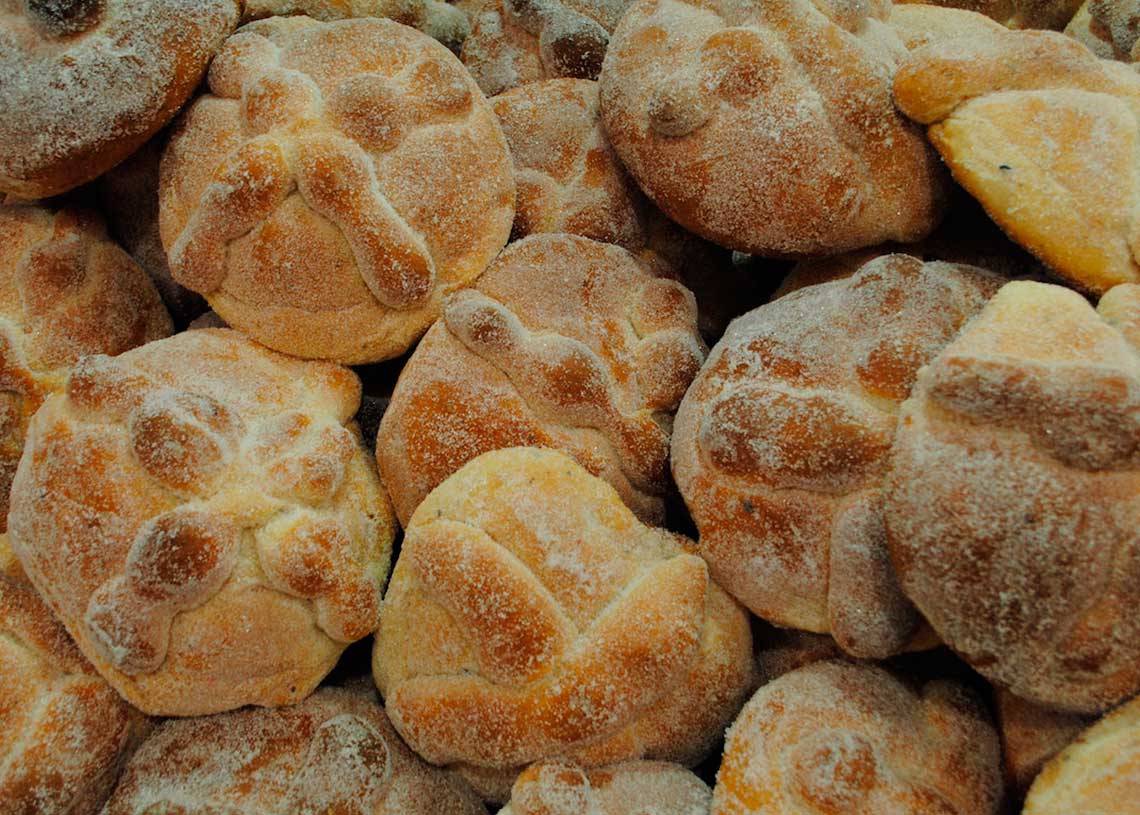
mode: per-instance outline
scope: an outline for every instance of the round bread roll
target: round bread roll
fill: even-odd
[[[493,96],[516,86],[549,78],[562,77],[596,79],[612,32],[632,0],[487,0],[472,16],[472,32],[463,45],[461,59],[486,95]]]
[[[31,199],[56,195],[92,180],[131,154],[171,119],[196,88],[211,57],[237,24],[240,4],[235,0],[3,0],[0,4],[0,192]]]
[[[1134,158],[1140,132],[1140,77],[1129,66],[1099,59],[1074,40],[1054,32],[1026,31],[932,43],[914,52],[895,77],[895,100],[902,112],[928,126],[928,135],[955,177],[1012,239],[1042,260],[1055,273],[1084,290],[1100,294],[1119,283],[1140,282],[1139,206],[1133,197],[1140,182],[1140,164]]]
[[[467,14],[444,0],[245,0],[243,19],[249,20],[267,17],[300,14],[324,21],[366,17],[383,17],[416,28],[441,42],[454,52],[458,52],[459,48],[470,33],[471,27]]]
[[[162,133],[149,141],[131,156],[102,176],[97,182],[99,202],[108,219],[111,230],[132,257],[149,275],[178,328],[185,327],[207,311],[207,305],[200,295],[185,288],[173,280],[160,236],[158,194],[160,161],[167,134]]]
[[[1087,716],[1049,709],[1024,700],[1001,688],[996,688],[994,698],[1007,787],[1017,795],[1024,795],[1046,762],[1076,739],[1081,732],[1096,720]]]
[[[1127,703],[1090,728],[1047,764],[1030,789],[1021,815],[1134,815],[1140,796],[1140,697]]]
[[[164,721],[132,757],[102,815],[153,815],[157,813],[251,815],[485,815],[486,809],[463,780],[454,774],[425,764],[402,743],[371,690],[354,686],[348,688],[324,687],[297,705],[273,709],[249,709],[207,717]]]
[[[882,484],[900,402],[907,397],[918,369],[936,354],[999,287],[1002,279],[984,270],[894,254],[868,261],[853,277],[799,289],[734,321],[685,395],[674,425],[671,468],[699,532],[700,549],[716,580],[757,615],[778,625],[831,634],[846,651],[858,657],[882,658],[901,651],[920,630],[921,619],[900,591],[891,568],[882,518]]]
[[[748,702],[728,732],[724,756],[714,791],[712,815],[853,815],[860,812],[881,815],[997,815],[1002,795],[998,738],[980,701],[965,686],[939,679],[914,690],[880,667],[842,662],[821,662],[793,671],[762,687]]]
[[[779,0],[746,6],[718,0],[701,5],[683,0],[640,0],[627,12],[614,34],[600,79],[601,112],[612,143],[633,177],[667,215],[686,228],[720,245],[764,256],[828,254],[890,240],[913,241],[927,234],[939,219],[947,186],[944,171],[919,131],[893,108],[890,79],[907,48],[885,20],[890,2]]]
[[[85,655],[117,691],[142,710],[157,715],[201,715],[249,704],[280,705],[304,699],[331,668],[346,645],[371,633],[377,626],[381,591],[388,569],[395,520],[352,418],[361,397],[356,375],[336,365],[299,361],[276,354],[227,329],[187,331],[116,357],[88,356],[74,368],[65,391],[48,398],[30,425],[26,449],[13,485],[9,535],[29,578],[50,603]]]
[[[684,538],[639,523],[610,486],[558,451],[514,447],[484,454],[467,464],[428,496],[411,519],[384,603],[385,610],[373,655],[373,672],[394,725],[412,748],[433,764],[452,765],[470,773],[487,800],[505,801],[516,774],[528,763],[557,757],[588,767],[641,758],[695,764],[710,749],[750,689],[754,671],[747,615],[708,578],[704,561],[688,551]]]
[[[635,761],[587,770],[561,760],[533,764],[523,772],[513,786],[510,801],[497,815],[633,815],[640,812],[649,815],[708,815],[712,792],[696,775],[681,766],[662,762]]]
[[[516,446],[544,446],[563,450],[594,474],[605,479],[644,522],[663,523],[672,415],[707,352],[697,331],[697,312],[692,294],[677,282],[656,278],[621,248],[569,235],[542,234],[510,245],[472,288],[452,295],[445,304],[443,318],[429,331],[403,368],[380,426],[376,448],[381,475],[390,490],[398,517],[405,526],[427,494],[471,459],[488,451]]]
[[[438,316],[442,297],[476,278],[506,242],[513,216],[514,180],[506,143],[489,105],[454,56],[431,37],[389,20],[372,18],[323,23],[304,17],[277,17],[249,24],[228,40],[209,70],[210,90],[183,115],[162,160],[160,195],[160,229],[175,281],[203,294],[226,323],[271,347],[290,354],[358,364],[401,355]]]
[[[0,403],[0,534],[6,530],[11,482],[22,453],[28,421],[46,398],[64,386],[71,365],[89,353],[115,355],[171,333],[171,320],[148,277],[123,250],[108,238],[102,221],[91,211],[68,208],[55,212],[34,206],[0,206]]]
[[[149,728],[147,720],[123,701],[84,659],[50,611],[29,585],[0,574],[0,711],[0,813],[10,815],[95,815],[110,793],[123,761]]]
[[[1009,282],[938,357],[923,368],[910,398],[902,407],[885,490],[885,519],[892,561],[902,588],[948,645],[987,678],[1040,705],[1077,712],[1099,712],[1140,690],[1140,306],[1140,285],[1118,287],[1104,297],[1097,311],[1070,289],[1033,282]]]

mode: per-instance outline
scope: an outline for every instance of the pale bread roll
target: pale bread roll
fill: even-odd
[[[497,815],[632,815],[637,812],[655,815],[708,815],[712,792],[696,775],[681,766],[662,762],[634,761],[591,769],[583,769],[571,763],[552,761],[533,764],[521,774],[512,789],[511,800]]]

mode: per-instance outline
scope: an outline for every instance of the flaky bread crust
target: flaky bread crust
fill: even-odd
[[[0,711],[0,815],[95,815],[111,792],[121,764],[149,728],[149,723],[117,695],[85,660],[51,612],[29,585],[0,573]]]
[[[1007,786],[1015,794],[1023,796],[1045,764],[1096,720],[1088,716],[1049,709],[1020,698],[1002,688],[995,688],[994,699]]]
[[[325,687],[294,706],[271,709],[249,709],[207,717],[164,721],[129,761],[103,815],[150,815],[156,811],[194,815],[223,812],[227,815],[483,815],[487,811],[465,782],[452,773],[427,765],[401,742],[371,689],[353,686],[347,688]]]
[[[878,666],[822,661],[787,674],[761,688],[746,705],[728,732],[724,757],[715,785],[712,815],[752,815],[768,811],[784,815],[850,815],[855,812],[882,815],[997,815],[1001,801],[1000,753],[997,737],[980,700],[963,686],[939,679],[914,690]]]
[[[383,418],[377,440],[378,465],[404,525],[427,494],[467,462],[484,452],[514,446],[544,446],[564,450],[592,473],[607,480],[645,523],[662,523],[668,479],[669,431],[674,410],[707,353],[697,331],[697,308],[691,293],[675,281],[655,278],[622,249],[571,235],[541,234],[510,245],[495,261],[474,288],[452,295],[445,304],[443,319],[428,332],[404,367]]]
[[[352,418],[360,399],[360,381],[341,366],[295,360],[269,351],[228,329],[202,329],[176,335],[116,357],[88,356],[71,374],[66,390],[48,399],[33,420],[12,493],[9,538],[28,575],[99,672],[130,702],[155,715],[202,715],[248,704],[279,705],[303,699],[331,668],[346,645],[376,629],[382,585],[388,569],[395,520]]]
[[[891,568],[882,517],[882,485],[900,403],[907,397],[919,368],[934,357],[999,287],[1003,279],[984,270],[894,254],[872,259],[853,277],[800,289],[734,320],[684,397],[674,427],[671,469],[699,531],[699,546],[715,579],[757,615],[778,625],[830,634],[855,656],[882,658],[903,650],[919,629],[921,619],[900,591]]]
[[[753,672],[748,616],[708,578],[703,560],[685,550],[683,538],[640,524],[611,487],[557,451],[516,447],[484,454],[470,462],[432,492],[413,515],[385,600],[385,611],[373,656],[373,673],[394,724],[411,747],[430,762],[470,769],[490,799],[503,801],[523,764],[561,757],[591,767],[642,757],[693,765],[711,746],[750,688]]]
[[[1140,76],[1125,65],[1099,59],[1073,39],[1052,31],[1021,31],[934,43],[914,51],[895,77],[894,95],[899,108],[914,120],[928,126],[928,135],[957,180],[1008,235],[1064,279],[1087,291],[1101,294],[1116,284],[1140,281],[1140,201],[1136,198],[1140,183]]]
[[[944,640],[989,680],[1041,705],[1078,712],[1098,712],[1140,690],[1140,357],[1140,286],[1120,286],[1108,293],[1096,311],[1073,290],[1035,282],[1008,283],[948,347],[920,373],[910,399],[902,407],[887,480],[885,510],[891,557],[902,588]]]
[[[53,196],[93,179],[123,160],[174,117],[196,88],[212,56],[237,23],[240,4],[235,0],[68,0],[6,0],[0,4],[0,191],[29,199]]]
[[[148,277],[121,248],[109,239],[101,219],[92,211],[67,208],[55,212],[35,206],[0,206],[0,533],[6,529],[11,482],[23,450],[28,422],[47,396],[63,388],[70,367],[88,353],[115,355],[171,333],[171,320]]]
[[[1077,813],[1092,815],[1131,815],[1140,799],[1140,699],[1134,699],[1109,714],[1087,730],[1047,764],[1032,786],[1021,815],[1071,815]]]
[[[696,775],[681,766],[662,762],[634,761],[591,769],[584,769],[567,762],[550,761],[535,763],[526,769],[515,782],[509,803],[497,815],[630,815],[639,811],[658,815],[708,815],[711,802],[711,791]]]
[[[250,23],[227,41],[209,71],[210,89],[179,120],[161,167],[160,228],[175,280],[206,296],[214,310],[229,324],[281,352],[354,364],[380,360],[404,353],[438,315],[442,297],[476,278],[507,241],[514,210],[514,181],[506,143],[489,105],[453,54],[426,35],[386,19],[355,19],[324,23],[304,17],[277,17]]]
[[[907,48],[886,21],[888,4],[847,1],[777,0],[747,6],[727,2],[691,3],[686,0],[640,0],[629,9],[616,30],[600,77],[601,111],[610,139],[632,176],[670,219],[720,245],[764,256],[827,254],[891,240],[913,241],[928,233],[939,219],[946,185],[943,169],[918,129],[893,108],[890,79]]]

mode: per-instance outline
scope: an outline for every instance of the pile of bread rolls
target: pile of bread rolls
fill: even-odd
[[[0,815],[1140,815],[1140,2],[1114,0],[480,0],[0,0]]]

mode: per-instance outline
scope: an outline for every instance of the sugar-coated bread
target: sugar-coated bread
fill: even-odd
[[[6,529],[11,482],[22,453],[28,422],[46,397],[62,388],[72,365],[87,354],[115,355],[171,333],[171,320],[148,277],[119,246],[109,239],[101,219],[92,211],[67,208],[55,212],[35,206],[0,206],[0,534]]]
[[[1072,38],[1048,31],[1021,31],[933,43],[914,51],[895,77],[895,99],[902,112],[928,127],[928,135],[958,181],[1015,241],[1038,257],[1057,274],[1083,289],[1100,294],[1118,283],[1140,282],[1140,202],[1134,197],[1140,174],[1135,156],[1140,140],[1140,76],[1128,66],[1099,59]]]
[[[909,51],[933,42],[960,37],[978,37],[1001,33],[1005,29],[990,17],[970,10],[918,3],[895,3],[891,8],[887,20]]]
[[[1015,29],[1048,29],[1061,30],[1077,14],[1083,0],[895,0],[896,4],[925,5],[967,10],[985,15],[1007,27]]]
[[[1096,720],[1083,715],[1049,709],[1020,698],[1001,688],[996,688],[994,698],[1006,783],[1009,790],[1017,795],[1024,795],[1046,762],[1073,741],[1086,728]]]
[[[1064,750],[1050,761],[1038,776],[1028,794],[1022,815],[1134,815],[1140,796],[1140,697],[1124,704],[1084,732]]]
[[[985,16],[1003,25],[1015,15],[1015,8],[1019,0],[893,0],[894,9],[907,8],[917,8],[946,9],[956,11],[965,10]],[[1050,2],[1053,0],[1028,0],[1039,3]]]
[[[186,326],[206,311],[208,307],[200,295],[185,288],[173,280],[160,234],[158,195],[160,160],[167,139],[165,131],[149,141],[128,158],[99,178],[97,183],[99,202],[108,219],[110,230],[136,262],[147,272],[179,328]]]
[[[1112,33],[1098,21],[1093,19],[1090,9],[1091,3],[1086,1],[1065,27],[1064,33],[1082,43],[1097,56],[1104,59],[1114,59],[1120,56],[1113,42]]]
[[[485,808],[461,777],[424,763],[400,740],[375,696],[375,691],[354,684],[346,688],[324,687],[297,705],[271,709],[249,709],[211,716],[162,722],[132,757],[102,815],[222,815],[486,815]]]
[[[857,656],[883,658],[902,650],[920,629],[921,619],[901,593],[891,567],[882,518],[882,484],[899,404],[908,395],[918,369],[936,355],[999,287],[1002,278],[980,269],[894,254],[872,259],[852,277],[802,288],[734,320],[685,395],[674,425],[671,468],[699,532],[700,549],[716,581],[759,616],[778,625],[831,634],[845,650]]]
[[[0,3],[0,192],[31,199],[56,195],[97,177],[132,153],[174,116],[198,85],[210,58],[238,22],[239,0],[6,0]]]
[[[381,588],[388,570],[394,518],[352,418],[360,399],[360,383],[352,372],[337,365],[302,361],[276,354],[227,329],[187,331],[116,357],[88,356],[72,371],[66,390],[49,398],[31,422],[26,448],[13,485],[9,537],[23,567],[88,658],[116,690],[142,710],[157,715],[201,715],[249,704],[280,705],[304,699],[330,669],[346,645],[371,633],[378,623]]]
[[[86,661],[31,586],[0,574],[0,747],[0,814],[5,815],[95,815],[110,793],[123,761],[150,727],[146,719],[122,700]]]
[[[443,43],[450,49],[456,52],[470,33],[471,27],[468,17],[463,11],[443,0],[245,0],[243,19],[248,20],[266,17],[300,14],[324,21],[364,17],[383,17],[420,30]]]
[[[748,702],[728,732],[723,760],[714,789],[712,815],[985,815],[998,814],[1002,795],[999,742],[985,709],[975,695],[957,683],[938,679],[914,689],[880,667],[839,662],[819,662],[791,672],[762,687]]]
[[[1106,294],[1097,310],[1068,288],[1033,282],[1013,282],[1005,285],[961,334],[921,371],[910,399],[902,405],[885,492],[885,516],[892,561],[902,588],[945,642],[988,679],[1033,702],[1073,712],[1098,712],[1140,691],[1140,285],[1120,286]]]
[[[277,17],[250,23],[227,41],[209,71],[210,89],[180,119],[161,165],[160,228],[175,281],[201,293],[228,324],[280,352],[357,364],[402,354],[438,316],[442,297],[476,278],[507,241],[514,211],[514,181],[508,149],[492,110],[461,64],[443,45],[413,29],[379,17],[320,23],[306,17]]]
[[[492,96],[519,85],[557,77],[597,79],[611,34],[632,0],[486,0],[472,15],[472,32],[463,45],[461,59],[485,94]]]
[[[484,452],[515,446],[541,446],[562,449],[592,473],[606,479],[643,522],[663,523],[672,415],[707,352],[697,331],[697,312],[692,293],[674,281],[654,277],[627,252],[618,247],[564,234],[539,234],[512,244],[490,266],[474,287],[451,295],[445,303],[443,318],[429,331],[403,368],[377,438],[377,461],[401,522],[405,525],[427,494],[467,462]]]
[[[634,761],[591,769],[583,769],[573,764],[559,761],[547,761],[531,765],[519,776],[512,789],[510,802],[497,815],[634,815],[639,812],[648,815],[708,815],[712,792],[696,775],[681,766],[662,762]]]
[[[558,451],[514,447],[485,454],[468,463],[429,495],[411,519],[387,593],[373,657],[373,672],[394,725],[413,749],[432,763],[462,768],[489,800],[506,801],[512,781],[525,764],[556,757],[591,767],[640,758],[695,764],[714,743],[751,688],[753,669],[748,616],[708,578],[705,565],[678,535],[640,524],[611,487]]]
[[[744,6],[723,0],[701,3],[678,0],[640,0],[631,7],[615,31],[600,79],[601,112],[612,143],[633,177],[665,213],[687,229],[726,247],[767,256],[827,254],[891,240],[912,241],[930,232],[939,217],[946,187],[945,173],[920,131],[896,110],[891,100],[891,78],[907,47],[886,21],[889,2],[779,0]]]

